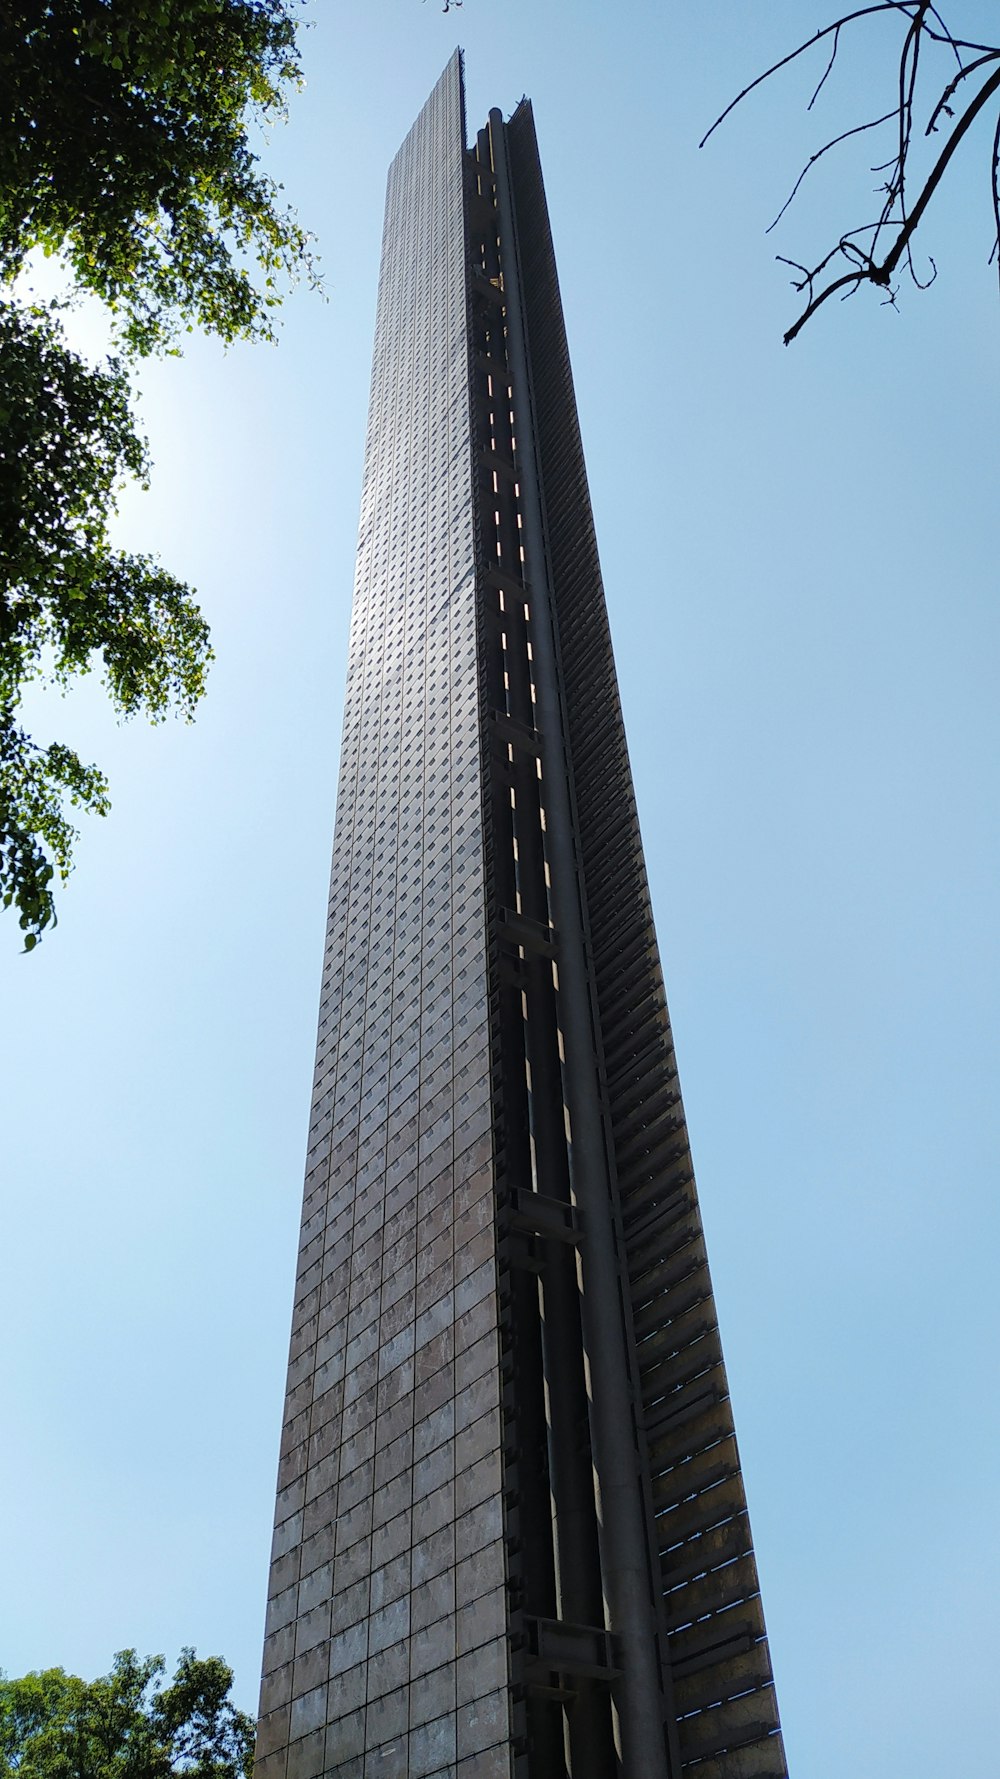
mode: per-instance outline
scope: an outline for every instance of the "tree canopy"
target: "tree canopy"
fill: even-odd
[[[198,326],[225,340],[273,338],[273,312],[291,275],[314,276],[307,235],[280,200],[280,187],[261,170],[252,133],[257,124],[282,113],[285,93],[300,80],[293,0],[74,0],[8,0],[0,9],[0,646],[0,900],[16,909],[29,951],[55,916],[53,883],[70,870],[75,830],[66,806],[106,813],[109,787],[101,772],[60,742],[42,748],[26,733],[19,709],[25,684],[40,678],[61,682],[100,665],[113,706],[123,716],[193,715],[211,657],[207,626],[190,590],[148,557],[116,552],[109,532],[124,479],[148,476],[148,455],[130,412],[129,367],[139,356],[171,348],[178,332]],[[26,300],[16,284],[36,250],[58,257],[76,288],[97,294],[110,311],[118,356],[91,367],[67,344],[60,304]]]
[[[279,275],[309,264],[308,237],[280,201],[280,187],[260,171],[250,134],[253,123],[283,112],[285,91],[300,80],[292,0],[84,0],[59,0],[40,8],[36,0],[8,0],[0,11],[0,92],[3,102],[0,142],[0,275],[9,280],[19,272],[33,247],[63,255],[77,283],[100,296],[118,317],[124,343],[143,353],[163,345],[180,325],[198,324],[227,340],[270,333]]]
[[[254,1720],[234,1706],[229,1696],[233,1678],[231,1669],[218,1657],[198,1659],[193,1649],[184,1649],[170,1685],[161,1685],[166,1665],[161,1655],[140,1659],[133,1649],[117,1653],[110,1673],[89,1682],[55,1668],[11,1680],[0,1678],[0,1779],[171,1779],[178,1774],[193,1779],[252,1779]]]

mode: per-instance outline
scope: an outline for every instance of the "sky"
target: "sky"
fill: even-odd
[[[6,1199],[2,1268],[0,1667],[105,1672],[116,1648],[226,1655],[242,1705],[255,1706],[322,945],[385,169],[456,42],[465,47],[470,127],[529,93],[535,105],[630,746],[791,1770],[810,1779],[916,1779],[996,1771],[997,1143],[998,604],[994,566],[1000,306],[989,256],[988,138],[969,140],[926,239],[939,279],[887,310],[872,291],[826,310],[786,349],[796,301],[774,252],[801,259],[856,218],[874,182],[864,150],[851,164],[855,201],[822,164],[778,236],[764,234],[808,154],[877,99],[873,58],[847,55],[809,119],[819,60],[759,93],[699,152],[712,118],[751,77],[829,16],[825,0],[601,3],[596,0],[471,0],[443,15],[432,0],[312,1],[303,45],[308,84],[265,153],[322,254],[327,300],[299,291],[286,306],[280,347],[222,350],[205,341],[143,372],[143,416],[156,464],[151,492],[124,498],[118,535],[198,586],[218,656],[196,725],[115,726],[95,682],[31,708],[38,735],[67,740],[110,773],[113,814],[86,823],[56,929],[25,957],[11,916],[0,927]],[[984,32],[993,8],[955,0],[953,16]]]

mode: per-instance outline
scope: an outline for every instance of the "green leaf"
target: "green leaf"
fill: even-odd
[[[36,0],[5,0],[0,16],[0,516],[0,900],[16,911],[29,951],[55,919],[52,884],[70,872],[76,830],[65,811],[108,812],[108,788],[101,774],[60,743],[39,747],[22,730],[17,713],[24,686],[40,676],[64,685],[75,675],[97,670],[121,716],[193,715],[212,658],[207,627],[190,590],[148,556],[122,554],[110,545],[110,527],[120,489],[129,478],[148,483],[148,451],[133,419],[127,368],[137,354],[175,350],[174,340],[198,326],[224,339],[273,338],[272,308],[297,274],[316,279],[308,238],[257,161],[249,130],[263,117],[282,114],[286,93],[299,84],[294,0],[85,0],[40,7]],[[37,247],[60,256],[78,287],[102,298],[112,317],[122,359],[90,366],[67,347],[56,304],[23,306],[13,298],[12,283]]]

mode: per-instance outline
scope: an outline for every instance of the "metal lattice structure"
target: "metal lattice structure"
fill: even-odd
[[[752,1545],[645,874],[531,108],[524,100],[506,125],[498,111],[466,150],[461,60],[455,55],[390,170],[316,1078],[264,1663],[257,1779],[362,1779],[454,1774],[476,1779],[787,1779]]]

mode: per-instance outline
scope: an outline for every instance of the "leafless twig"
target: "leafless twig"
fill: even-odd
[[[867,282],[886,293],[884,300],[895,303],[897,272],[904,271],[918,288],[926,288],[938,274],[936,264],[928,254],[930,277],[920,277],[913,260],[913,238],[961,142],[979,117],[997,102],[998,120],[993,142],[990,183],[994,230],[990,261],[1000,245],[1000,46],[978,43],[955,35],[932,0],[882,0],[844,13],[766,69],[731,101],[703,138],[702,146],[733,110],[757,88],[821,43],[831,44],[826,65],[807,107],[811,111],[833,72],[844,31],[885,13],[897,17],[903,30],[895,78],[896,96],[892,109],[839,131],[810,156],[768,232],[785,216],[812,167],[829,152],[855,136],[893,124],[896,144],[889,158],[871,171],[883,174],[880,209],[871,222],[845,231],[818,263],[809,269],[781,255],[779,259],[802,275],[793,285],[806,298],[804,310],[783,337],[790,343],[816,311],[835,294],[846,298]],[[957,69],[938,90],[927,112],[927,124],[917,133],[928,81],[938,53],[943,51]],[[914,170],[915,143],[943,130],[947,132],[934,162]],[[918,192],[911,204],[911,188]]]

